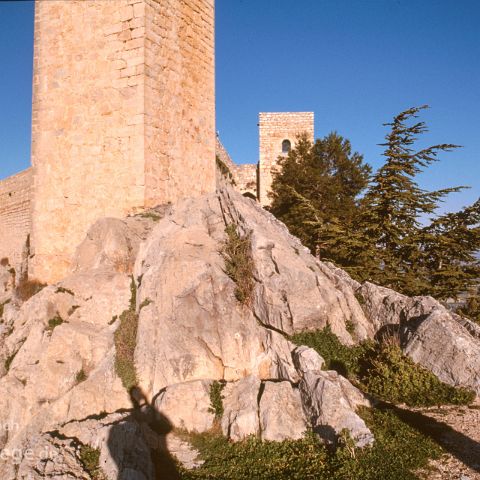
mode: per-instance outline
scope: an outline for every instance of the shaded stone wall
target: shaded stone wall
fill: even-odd
[[[272,172],[275,168],[277,164],[279,155],[282,155],[282,144],[285,139],[291,142],[291,148],[295,147],[296,142],[298,135],[305,133],[312,142],[314,139],[314,112],[284,112],[282,113],[259,113],[259,142],[260,146],[259,157],[259,200],[262,206],[270,205],[270,200],[267,193],[271,190],[272,178]]]
[[[258,169],[256,164],[240,164],[235,166],[234,170],[237,184],[237,188],[243,195],[248,194],[253,197],[257,198],[257,173]]]
[[[35,169],[32,241],[34,255],[31,275],[48,282],[60,279],[68,270],[73,252],[91,224],[100,217],[125,215],[147,207],[214,190],[215,172],[213,0],[114,0],[37,0],[35,6],[35,25],[32,136],[32,162]]]
[[[0,259],[8,258],[10,265],[17,268],[22,260],[22,255],[31,227],[31,205],[33,176],[32,169],[28,169],[16,175],[12,176],[0,181]]]

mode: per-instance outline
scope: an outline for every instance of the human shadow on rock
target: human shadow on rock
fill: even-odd
[[[166,436],[172,429],[172,425],[168,418],[156,409],[153,403],[149,403],[144,393],[138,387],[133,387],[130,392],[130,396],[133,408],[129,415],[111,427],[107,443],[111,457],[115,463],[118,471],[117,480],[153,479],[158,480],[180,480],[180,475],[177,469],[175,461],[168,451]]]

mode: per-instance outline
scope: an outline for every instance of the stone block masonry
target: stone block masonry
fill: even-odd
[[[8,258],[10,265],[16,268],[17,270],[22,260],[22,255],[31,227],[31,205],[33,174],[32,169],[28,169],[18,174],[0,181],[0,259]]]
[[[91,224],[101,217],[110,216],[120,217],[158,204],[173,202],[187,196],[195,196],[215,190],[214,29],[214,0],[37,0],[35,6],[35,23],[32,134],[32,162],[34,169],[34,185],[31,276],[52,283],[67,274],[73,252]]]
[[[314,112],[284,112],[280,113],[259,113],[259,170],[258,174],[259,186],[258,198],[262,206],[267,206],[271,203],[268,194],[271,190],[272,178],[272,173],[276,168],[279,156],[287,154],[289,149],[295,147],[298,136],[305,133],[309,139],[313,142],[314,138]]]

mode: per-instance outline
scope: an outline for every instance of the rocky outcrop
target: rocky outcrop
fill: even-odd
[[[265,440],[297,439],[310,429],[332,444],[346,429],[359,447],[370,444],[374,438],[356,410],[370,404],[363,394],[338,373],[324,370],[324,360],[312,349],[292,344],[288,336],[298,331],[323,329],[327,323],[344,344],[353,344],[394,326],[401,332],[406,353],[449,383],[478,387],[478,362],[462,373],[460,363],[477,358],[480,350],[474,331],[432,299],[420,297],[412,299],[371,284],[360,285],[340,270],[315,258],[276,219],[252,201],[225,187],[217,193],[123,220],[102,219],[93,226],[77,251],[72,274],[57,285],[48,286],[21,306],[16,301],[5,305],[0,335],[3,340],[0,349],[0,423],[16,427],[2,430],[0,441],[6,451],[23,451],[29,446],[37,452],[35,460],[22,459],[18,470],[37,479],[46,476],[68,478],[82,478],[81,445],[100,449],[100,466],[108,479],[117,479],[121,473],[136,478],[153,479],[150,450],[173,451],[189,467],[198,465],[197,453],[170,431],[174,427],[202,433],[219,422],[224,434],[235,442],[253,434]],[[227,274],[222,250],[227,240],[226,225],[234,225],[239,235],[250,238],[253,269],[250,302],[237,301],[235,281]],[[115,333],[125,310],[134,311],[138,324],[134,356],[138,384],[143,393],[140,400],[125,390],[115,368]],[[212,408],[212,387],[217,380],[223,382],[223,417],[217,419]],[[0,464],[0,478],[14,480],[16,471],[6,462]],[[40,449],[47,446],[61,455],[53,462],[45,462]]]
[[[458,322],[442,308],[436,308],[430,314],[412,319],[402,325],[402,338],[404,352],[413,360],[431,371],[442,381],[454,386],[468,387],[480,395],[480,340],[469,333],[467,329]]]

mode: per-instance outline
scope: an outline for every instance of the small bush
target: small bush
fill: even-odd
[[[9,259],[7,257],[3,257],[0,261],[0,266],[1,266],[5,267],[9,265]]]
[[[80,448],[79,458],[85,471],[90,475],[92,479],[96,480],[100,480],[104,478],[104,476],[101,470],[99,465],[100,459],[100,450],[89,446],[90,445],[81,445]]]
[[[24,302],[39,292],[47,285],[35,279],[22,279],[16,287],[15,294],[17,298]]]
[[[120,322],[118,327],[114,334],[115,350],[115,366],[116,372],[125,388],[129,390],[137,384],[137,375],[134,360],[134,354],[136,346],[136,341],[138,326],[138,317],[136,313],[136,286],[132,277],[131,286],[131,293],[130,308],[122,313],[119,318]]]
[[[299,345],[306,345],[315,349],[325,360],[327,369],[333,369],[355,382],[366,392],[376,398],[396,404],[405,403],[410,406],[428,406],[450,404],[462,405],[471,403],[475,397],[475,393],[465,388],[453,387],[442,382],[432,373],[414,362],[403,354],[397,339],[393,336],[384,338],[382,343],[365,342],[357,346],[349,347],[343,345],[328,326],[321,331],[305,332],[294,335],[290,340]]]
[[[209,409],[209,412],[215,415],[216,420],[220,420],[222,418],[224,411],[223,402],[224,396],[223,398],[222,392],[225,386],[225,382],[215,381],[210,385],[210,401],[211,405]]]
[[[64,323],[64,320],[58,315],[48,320],[48,326],[45,330],[51,334],[56,327]]]
[[[305,345],[314,349],[322,356],[325,361],[326,370],[335,370],[345,376],[350,378],[355,376],[359,373],[361,360],[367,350],[371,347],[371,343],[367,342],[356,346],[350,347],[343,345],[335,334],[331,330],[328,324],[324,329],[311,332],[304,332],[293,335],[291,339],[296,345]]]
[[[451,386],[442,382],[432,373],[405,356],[398,345],[391,343],[378,345],[366,355],[363,361],[364,365],[361,373],[360,380],[370,394],[383,400],[394,403],[404,403],[410,406],[430,406],[447,404],[462,405],[471,403],[475,398],[475,392],[464,388]]]
[[[225,261],[226,273],[236,284],[235,295],[239,302],[246,305],[250,305],[254,287],[254,279],[253,275],[254,265],[251,250],[251,243],[250,234],[242,237],[238,234],[235,224],[231,224],[226,227],[225,231],[227,235],[227,240],[221,252]]]
[[[162,218],[160,214],[154,211],[144,211],[146,212],[142,212],[137,215],[138,216],[142,218],[146,218],[150,219],[155,222],[158,222]]]

